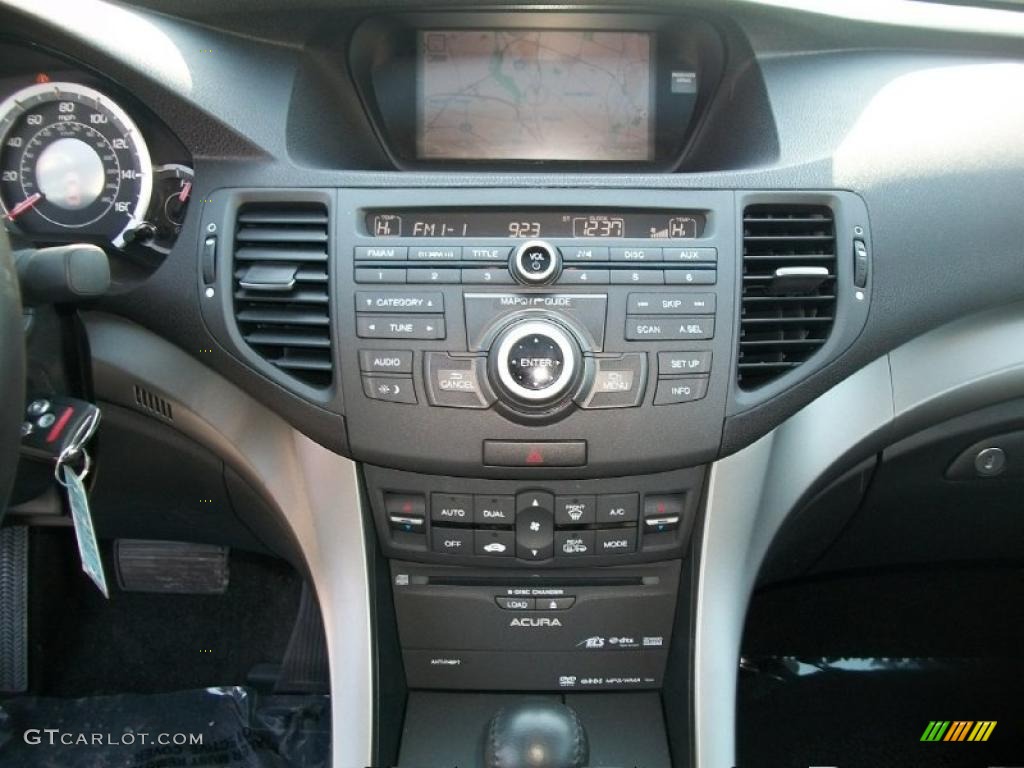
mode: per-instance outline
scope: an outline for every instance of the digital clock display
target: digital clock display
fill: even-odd
[[[527,239],[533,238],[658,239],[692,239],[702,235],[706,217],[702,212],[671,210],[632,210],[628,211],[562,210],[436,209],[404,209],[400,210],[371,210],[365,212],[366,233],[371,236],[386,238],[466,238],[475,237]]]

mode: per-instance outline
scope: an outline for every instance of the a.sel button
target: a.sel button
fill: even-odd
[[[473,531],[469,529],[455,529],[434,526],[431,531],[431,547],[432,551],[444,554],[451,554],[468,556],[473,554]]]
[[[637,534],[635,528],[600,530],[596,531],[595,555],[605,555],[634,552],[636,548],[636,540]]]
[[[431,497],[431,520],[438,522],[461,523],[472,523],[472,496],[467,494],[447,494],[433,493]]]
[[[654,400],[654,405],[676,404],[694,401],[705,397],[708,387],[708,376],[696,376],[694,377],[687,377],[663,379],[659,379]]]
[[[368,316],[358,315],[357,319],[357,335],[362,338],[397,338],[420,339],[445,339],[445,324],[443,318],[402,316],[395,317],[385,316]]]
[[[625,335],[627,340],[672,340],[693,339],[702,340],[712,338],[714,333],[714,319],[706,317],[676,317],[672,318],[660,316],[628,316]]]
[[[699,314],[713,314],[715,310],[715,294],[711,293],[669,292],[665,293],[629,293],[627,314],[649,314],[674,315]]]

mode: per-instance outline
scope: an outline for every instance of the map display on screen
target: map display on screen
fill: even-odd
[[[421,158],[479,160],[644,161],[652,158],[653,100],[651,85],[652,36],[646,33],[567,30],[424,30],[419,33],[418,153]]]

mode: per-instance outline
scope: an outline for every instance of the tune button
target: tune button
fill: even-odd
[[[559,272],[561,259],[559,252],[555,247],[543,241],[537,240],[531,240],[523,243],[516,249],[511,258],[510,265],[510,270],[520,283],[537,285],[553,282]]]

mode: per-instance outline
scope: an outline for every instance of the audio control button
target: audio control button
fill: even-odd
[[[506,261],[509,257],[511,249],[507,246],[480,247],[468,246],[464,246],[462,250],[463,259],[471,261]]]
[[[714,318],[705,317],[632,316],[627,316],[625,335],[626,340],[643,341],[674,340],[704,340],[714,338]]]
[[[559,284],[577,285],[608,284],[610,280],[610,274],[608,269],[568,268],[563,271],[558,280]]]
[[[623,262],[638,261],[642,261],[646,262],[663,260],[663,252],[662,248],[646,247],[619,247],[610,249],[610,256],[612,261]]]
[[[714,293],[701,293],[681,291],[659,293],[629,293],[627,308],[627,314],[652,314],[675,315],[698,314],[714,314],[716,305],[716,297]]]
[[[586,262],[609,261],[609,251],[608,247],[602,246],[566,246],[561,249],[563,257],[565,261],[579,262]]]
[[[523,243],[516,249],[510,261],[510,271],[519,282],[530,285],[540,285],[552,282],[557,276],[561,266],[561,259],[558,250],[553,246],[543,241],[537,240],[531,240]]]

